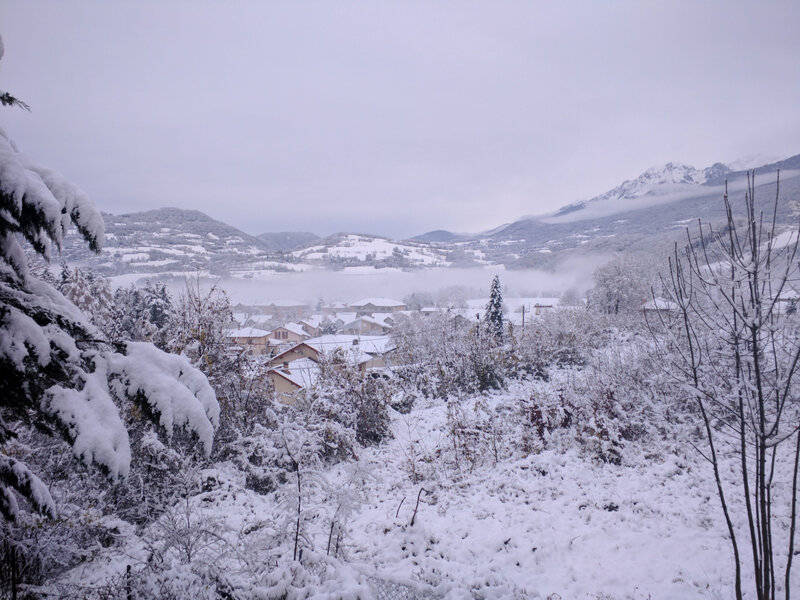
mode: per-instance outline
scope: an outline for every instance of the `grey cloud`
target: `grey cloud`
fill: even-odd
[[[383,3],[35,2],[12,0],[0,6],[6,54],[0,66],[0,84],[32,104],[32,114],[4,110],[2,124],[22,148],[82,185],[104,211],[125,212],[166,205],[196,208],[253,233],[269,230],[310,229],[322,234],[356,229],[403,237],[436,228],[479,231],[526,214],[539,214],[602,192],[660,162],[681,161],[701,167],[755,153],[786,155],[797,153],[800,136],[800,42],[796,34],[800,6],[790,1],[763,7],[743,2],[665,3],[614,2],[526,3],[387,2]]]

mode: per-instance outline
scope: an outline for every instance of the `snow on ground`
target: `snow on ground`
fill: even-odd
[[[446,409],[439,402],[405,416],[396,415],[393,427],[395,438],[384,447],[365,452],[361,459],[367,470],[377,474],[364,495],[371,499],[354,518],[350,559],[367,564],[386,575],[412,577],[430,583],[449,598],[463,598],[469,593],[488,598],[514,597],[546,598],[555,593],[562,598],[654,598],[729,597],[723,584],[732,563],[713,488],[702,465],[667,454],[644,459],[640,451],[631,453],[623,466],[594,463],[574,450],[563,453],[547,451],[537,455],[486,464],[470,472],[457,472],[438,459],[446,446]],[[429,477],[414,484],[409,475],[413,459]],[[420,487],[433,492],[430,496],[423,494],[414,527],[409,524]]]
[[[793,229],[782,233],[776,236],[773,241],[773,247],[776,249],[784,248],[794,243],[797,239],[798,231]]]
[[[709,469],[688,450],[661,443],[647,448],[626,447],[621,465],[598,463],[569,445],[527,456],[500,454],[496,465],[491,456],[471,468],[463,463],[457,468],[449,453],[446,407],[442,401],[422,401],[409,415],[392,415],[393,438],[379,447],[364,449],[357,463],[341,463],[319,474],[325,485],[303,503],[314,521],[307,526],[315,551],[325,553],[328,519],[333,509],[328,491],[347,488],[347,481],[358,480],[355,504],[339,554],[340,568],[383,580],[416,582],[441,598],[540,598],[624,600],[705,598],[718,599],[733,597],[729,581],[733,564]],[[292,503],[284,504],[295,483],[291,474],[284,490],[263,496],[244,488],[244,479],[224,463],[211,471],[217,486],[190,499],[193,521],[223,525],[230,546],[245,549],[284,531],[281,566],[291,562],[292,548],[284,528],[291,522]],[[111,551],[93,564],[72,571],[68,579],[85,585],[146,558],[146,548],[134,537],[124,549]],[[488,398],[490,403],[509,399],[509,393]],[[410,524],[421,492],[415,523]]]

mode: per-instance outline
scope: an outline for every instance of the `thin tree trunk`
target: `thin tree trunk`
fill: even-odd
[[[794,541],[796,529],[797,505],[798,479],[798,468],[800,465],[800,432],[798,432],[795,451],[791,500],[791,513],[790,522],[789,543],[786,568],[785,577],[785,600],[790,600],[790,595],[791,589],[790,582],[791,570],[794,552]]]
[[[294,547],[293,560],[296,561],[298,556],[298,551],[301,520],[301,483],[300,468],[299,464],[295,461],[296,468],[297,490],[298,494],[297,505],[297,510],[296,527],[294,543]]]

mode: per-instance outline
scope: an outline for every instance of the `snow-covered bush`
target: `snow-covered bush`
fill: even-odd
[[[106,337],[112,329],[115,322],[114,315],[114,297],[107,279],[87,268],[79,268],[69,269],[64,263],[58,285],[59,291],[83,313]],[[131,337],[116,337],[123,340],[142,341],[137,338]]]
[[[548,447],[552,434],[558,430],[569,428],[573,422],[573,415],[577,412],[576,408],[572,405],[571,398],[565,395],[563,390],[556,389],[548,385],[536,390],[527,396],[518,400],[519,432],[516,437],[519,441],[521,450],[526,454],[540,452]]]
[[[593,353],[589,358],[589,363],[580,369],[567,369],[556,372],[551,380],[535,387],[530,395],[519,400],[519,439],[525,452],[537,452],[550,447],[553,442],[570,444],[575,440],[593,457],[605,462],[618,463],[621,459],[621,450],[627,442],[640,439],[650,432],[652,416],[662,412],[669,401],[659,387],[659,373],[654,365],[650,349],[644,344],[628,342],[623,344],[612,344]]]
[[[607,263],[597,268],[593,275],[594,286],[587,295],[588,305],[595,310],[602,313],[614,315],[635,313],[651,295],[651,289],[659,284],[657,275],[658,271],[654,257],[649,255],[641,256],[626,253],[617,255]]]
[[[338,349],[324,356],[320,362],[320,375],[309,393],[325,407],[330,419],[353,431],[357,442],[364,446],[381,442],[389,433],[389,419],[388,408],[392,392],[392,382],[387,374],[375,372],[363,372],[352,362],[347,354]]]
[[[495,398],[478,397],[467,401],[451,398],[447,404],[447,431],[449,442],[449,454],[457,470],[465,469],[470,471],[477,466],[489,462],[495,465],[512,452],[511,448],[515,442],[513,423],[518,413],[518,406],[506,401],[499,401]]]
[[[226,360],[229,366],[227,370],[219,374],[214,383],[221,406],[221,422],[216,444],[224,444],[239,435],[249,435],[256,425],[269,423],[274,389],[268,376],[269,366],[263,357],[255,356],[248,352],[230,353]]]
[[[547,311],[536,318],[530,320],[525,329],[517,334],[509,359],[509,369],[517,376],[531,376],[541,378],[547,378],[550,369],[585,365],[591,357],[593,351],[610,342],[613,330],[608,318],[594,311],[576,307]]]
[[[505,350],[503,346],[496,346],[479,324],[471,325],[462,318],[448,313],[424,317],[414,316],[401,321],[395,329],[398,348],[396,352],[398,366],[396,372],[403,387],[411,386],[426,396],[444,399],[452,395],[464,397],[468,395],[502,387],[505,380]]]

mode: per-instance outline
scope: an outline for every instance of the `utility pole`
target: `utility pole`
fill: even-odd
[[[522,308],[522,331],[524,335],[525,323],[525,306],[523,303]]]

